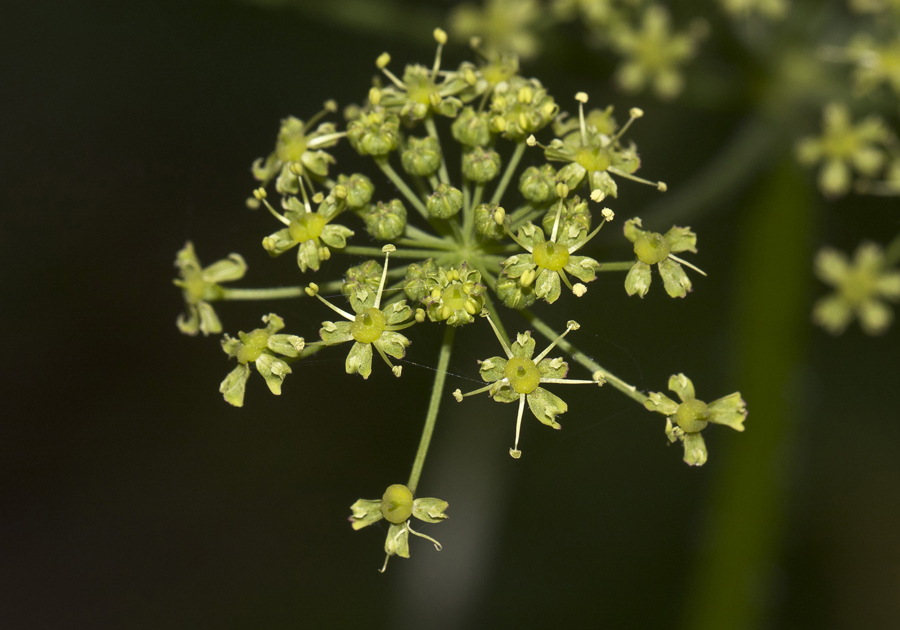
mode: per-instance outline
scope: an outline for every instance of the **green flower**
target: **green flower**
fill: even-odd
[[[855,317],[859,318],[861,328],[868,335],[884,334],[893,320],[893,312],[882,300],[893,302],[900,301],[900,270],[890,268],[881,247],[874,243],[866,242],[857,247],[852,263],[844,253],[830,248],[820,250],[815,259],[815,273],[822,281],[836,288],[834,293],[818,300],[813,309],[813,321],[834,335],[841,334]]]
[[[320,200],[317,211],[313,211],[309,205],[300,202],[295,196],[283,197],[282,204],[285,210],[283,215],[279,213],[267,202],[264,188],[254,192],[255,196],[265,204],[271,213],[287,227],[280,230],[264,238],[262,243],[263,247],[274,258],[297,246],[297,264],[304,273],[308,269],[318,270],[322,261],[330,258],[330,247],[341,249],[345,247],[347,238],[353,236],[354,232],[345,226],[329,224],[342,212],[346,209],[347,188],[339,184],[323,199],[319,193],[313,200]]]
[[[226,259],[220,260],[202,269],[192,244],[189,240],[177,254],[175,264],[179,269],[181,278],[173,280],[174,284],[182,289],[188,316],[179,315],[175,323],[182,333],[193,336],[200,332],[205,336],[211,333],[216,334],[223,332],[221,323],[210,303],[222,299],[223,291],[220,283],[238,280],[244,276],[247,266],[244,260],[239,254],[233,253]]]
[[[592,26],[607,26],[614,22],[618,23],[622,18],[621,12],[616,6],[616,0],[553,0],[551,6],[553,13],[562,20],[569,21],[581,16],[585,23]]]
[[[413,325],[412,312],[405,300],[380,308],[387,272],[387,259],[389,252],[397,250],[393,245],[387,245],[382,249],[386,254],[386,260],[378,290],[374,293],[365,288],[365,283],[361,283],[350,302],[356,314],[352,315],[328,302],[318,294],[318,286],[312,283],[306,291],[310,296],[314,296],[348,321],[340,322],[324,321],[319,332],[324,344],[330,346],[350,341],[354,342],[345,363],[347,374],[359,373],[366,380],[371,373],[373,346],[398,378],[401,374],[401,366],[393,366],[387,356],[402,359],[411,342],[397,331]]]
[[[347,137],[352,147],[361,155],[370,155],[377,158],[386,156],[398,147],[400,136],[399,126],[400,122],[397,115],[379,106],[381,91],[373,88],[370,92],[370,108],[366,111],[361,111],[358,117],[350,121],[347,126]]]
[[[885,12],[892,10],[900,15],[900,0],[850,0],[849,4],[851,9],[859,13],[878,13]]]
[[[853,38],[849,43],[847,49],[847,54],[855,63],[854,78],[858,95],[866,95],[883,83],[893,90],[896,95],[900,96],[900,33],[892,40],[882,44],[878,42],[868,33],[862,33]]]
[[[407,486],[400,484],[395,484],[388,487],[381,500],[357,500],[351,507],[352,515],[348,518],[354,530],[358,530],[377,522],[383,518],[391,523],[385,542],[386,557],[384,565],[380,571],[384,572],[390,557],[395,555],[405,558],[409,558],[408,538],[410,533],[432,542],[439,552],[442,547],[436,540],[412,529],[409,522],[412,516],[427,523],[439,523],[448,518],[445,512],[449,505],[446,501],[435,498],[421,498],[413,499],[413,494]]]
[[[701,432],[710,422],[728,426],[738,431],[744,431],[743,423],[747,416],[746,404],[738,392],[714,401],[708,404],[695,398],[694,384],[683,374],[670,376],[668,390],[675,392],[682,402],[679,404],[661,393],[650,393],[645,404],[646,409],[667,415],[666,434],[671,442],[682,441],[684,446],[684,461],[690,465],[702,466],[707,460],[707,450]]]
[[[482,8],[469,3],[460,4],[451,13],[449,19],[453,36],[458,39],[467,41],[474,37],[484,41],[485,53],[491,57],[496,57],[504,53],[514,53],[524,58],[534,57],[540,51],[540,39],[533,33],[534,27],[541,16],[541,6],[537,0],[486,0]]]
[[[849,110],[845,104],[831,103],[825,107],[823,114],[823,135],[818,138],[807,137],[798,142],[796,150],[798,159],[802,164],[811,165],[823,162],[819,175],[819,187],[823,194],[830,196],[842,196],[850,190],[852,179],[851,167],[866,177],[872,177],[881,169],[885,160],[884,152],[876,144],[886,142],[888,133],[881,119],[876,116],[869,116],[856,125],[852,123]]]
[[[452,394],[459,403],[465,397],[486,392],[496,401],[506,403],[519,402],[514,447],[509,451],[512,458],[520,458],[521,452],[518,447],[522,419],[526,403],[537,419],[542,423],[555,429],[561,429],[555,417],[567,411],[567,403],[539,385],[546,384],[593,384],[602,385],[605,381],[597,374],[594,380],[567,380],[568,364],[560,358],[550,359],[544,358],[569,331],[578,329],[579,325],[573,321],[568,321],[566,330],[541,353],[534,358],[535,343],[529,332],[517,335],[517,340],[510,347],[506,344],[488,313],[484,310],[483,315],[487,318],[503,348],[507,357],[493,357],[480,362],[480,376],[490,385],[463,395],[459,389]]]
[[[587,94],[580,92],[575,96],[579,103],[579,118],[575,120],[561,119],[555,126],[555,130],[563,139],[556,138],[544,149],[546,158],[551,161],[568,162],[556,175],[556,180],[564,183],[572,190],[587,182],[593,200],[599,202],[608,196],[617,197],[617,185],[613,175],[657,187],[661,191],[667,190],[663,182],[651,182],[633,174],[641,167],[635,144],[624,147],[619,140],[634,121],[644,114],[639,108],[631,108],[629,120],[618,129],[610,106],[605,110],[593,110],[585,117],[583,105],[589,100]],[[537,141],[529,137],[529,144],[537,145]]]
[[[273,313],[263,317],[266,328],[256,329],[249,333],[239,332],[237,340],[225,334],[222,340],[222,348],[229,356],[237,359],[238,365],[221,383],[220,390],[226,401],[235,406],[242,407],[247,379],[250,373],[250,363],[254,364],[257,370],[264,378],[271,392],[276,395],[280,395],[282,382],[285,376],[291,373],[291,369],[287,362],[277,357],[276,354],[294,358],[298,358],[305,346],[304,339],[297,336],[277,333],[284,328],[283,319]]]
[[[651,85],[657,97],[666,100],[676,97],[682,91],[684,82],[679,68],[695,56],[699,42],[706,33],[701,22],[695,22],[690,31],[673,34],[669,12],[662,5],[651,5],[643,13],[643,19],[639,30],[627,24],[620,24],[610,33],[612,48],[627,59],[617,69],[617,78],[621,87],[628,92],[638,92]]]
[[[274,177],[286,169],[292,168],[297,176],[309,174],[320,178],[327,176],[328,165],[335,162],[332,156],[321,149],[335,146],[344,133],[336,131],[335,125],[331,123],[323,123],[311,132],[313,125],[328,112],[335,112],[337,105],[332,101],[328,101],[324,110],[305,123],[294,117],[289,117],[283,120],[277,137],[275,149],[265,160],[259,158],[253,164],[251,169],[254,177],[265,185]]]
[[[684,297],[692,288],[691,282],[682,268],[681,263],[704,275],[703,271],[673,254],[688,251],[696,253],[696,235],[689,228],[673,227],[664,235],[639,229],[643,225],[638,217],[625,222],[624,230],[625,236],[633,243],[637,260],[626,276],[625,287],[629,296],[637,294],[641,297],[645,297],[651,283],[651,266],[657,264],[666,292],[672,297]]]
[[[390,55],[383,53],[375,63],[393,83],[380,91],[380,105],[408,120],[419,121],[433,114],[437,114],[453,118],[457,115],[464,102],[471,100],[480,94],[486,86],[482,81],[480,85],[476,67],[470,63],[463,63],[458,70],[449,72],[440,70],[442,48],[447,39],[447,34],[440,28],[434,30],[434,37],[438,44],[435,60],[431,69],[421,65],[407,65],[401,80],[385,67],[390,63]]]
[[[575,295],[581,297],[586,291],[586,287],[580,283],[572,284],[567,275],[571,274],[583,283],[595,280],[600,263],[590,257],[570,255],[582,247],[596,235],[605,223],[613,217],[612,211],[604,209],[602,222],[591,234],[586,231],[590,226],[590,213],[586,211],[586,204],[576,196],[567,202],[565,198],[568,192],[564,184],[559,184],[560,201],[557,205],[550,240],[546,239],[544,231],[530,222],[521,227],[513,239],[529,253],[513,255],[502,263],[501,280],[514,279],[522,290],[534,286],[533,294],[512,291],[505,281],[502,296],[498,285],[498,295],[508,307],[523,308],[539,297],[549,303],[555,302],[561,294],[561,283],[565,284]],[[564,207],[567,214],[567,221],[562,221]]]

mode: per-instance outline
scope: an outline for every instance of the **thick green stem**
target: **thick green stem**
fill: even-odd
[[[423,259],[446,255],[445,251],[426,249],[399,249],[391,253],[391,258],[408,258]],[[340,250],[333,250],[338,253],[358,255],[383,257],[384,253],[381,249],[376,247],[356,246],[348,246]]]
[[[591,370],[592,374],[599,372],[609,384],[637,402],[643,405],[648,398],[635,387],[618,378],[586,355],[565,339],[560,339],[557,345],[572,356],[579,363]],[[556,331],[525,308],[520,312],[527,321],[533,325],[535,329],[551,341],[555,340],[559,335]]]
[[[445,326],[445,332],[439,356],[435,379],[430,399],[424,427],[411,472],[407,485],[411,492],[415,493],[426,457],[434,429],[443,393],[455,330],[453,326]]]
[[[505,171],[490,201],[491,204],[499,204],[524,152],[525,146],[524,140],[517,142],[515,150],[508,163]]]
[[[297,286],[291,286],[287,287],[263,288],[222,288],[222,300],[256,300],[279,299],[301,297],[305,295],[303,287]],[[340,288],[339,281],[336,288]]]
[[[409,187],[406,183],[396,172],[391,166],[387,158],[384,157],[380,158],[376,158],[375,162],[398,189],[401,193],[426,220],[430,218],[426,207],[423,202]]]
[[[439,148],[441,145],[436,126],[434,122],[433,117],[430,115],[425,118],[425,126],[429,135],[437,141]],[[441,149],[441,161],[439,169],[440,182],[450,185],[450,181],[442,148]]]

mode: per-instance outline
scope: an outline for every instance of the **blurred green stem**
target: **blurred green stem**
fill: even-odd
[[[781,551],[798,411],[801,404],[796,378],[808,345],[810,312],[805,289],[811,280],[811,251],[809,235],[813,227],[811,191],[788,154],[772,168],[751,200],[739,229],[738,273],[734,285],[741,288],[735,305],[736,375],[750,413],[746,432],[719,446],[719,456],[708,464],[712,484],[707,519],[702,532],[704,541],[684,606],[684,627],[690,630],[738,630],[768,627],[767,615],[776,565]]]

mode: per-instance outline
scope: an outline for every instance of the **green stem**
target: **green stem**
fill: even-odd
[[[431,114],[425,118],[425,126],[429,135],[437,141],[439,148],[441,147],[440,141],[435,123]],[[440,182],[450,185],[450,182],[445,160],[443,154],[442,147],[441,149],[441,161],[439,169]]]
[[[422,259],[445,255],[445,251],[426,249],[399,249],[391,253],[391,258],[411,258]],[[338,253],[369,256],[383,257],[384,253],[381,248],[360,246],[348,246],[340,250],[333,250]]]
[[[441,238],[433,235],[411,224],[407,223],[405,231],[407,237],[438,244],[446,245],[453,242],[449,239]]]
[[[503,196],[511,178],[520,161],[526,146],[523,139],[517,143],[515,150],[508,163],[505,171],[500,182],[495,190],[490,202],[492,204],[499,204]]]
[[[897,234],[887,246],[885,250],[885,266],[892,266],[900,262],[900,234]]]
[[[601,366],[565,339],[560,339],[557,345],[572,356],[579,363],[591,370],[592,374],[599,372],[609,384],[637,402],[643,405],[648,398],[636,388],[617,377]],[[543,335],[552,342],[559,336],[557,332],[527,309],[524,309],[519,313]]]
[[[424,241],[416,239],[398,239],[393,243],[398,246],[422,248],[430,248],[443,251],[456,251],[458,246],[449,241],[440,241],[436,242],[430,241]]]
[[[424,427],[407,486],[414,495],[415,493],[427,454],[439,409],[444,388],[454,335],[455,327],[445,325],[445,332],[439,356],[435,379],[428,408]]]
[[[426,207],[423,202],[409,187],[406,183],[396,172],[391,166],[386,157],[375,158],[376,163],[379,167],[398,189],[401,193],[426,220],[430,218]]]
[[[297,286],[291,286],[287,287],[263,288],[222,288],[222,300],[254,300],[281,299],[299,297],[305,295],[303,287]],[[338,288],[340,287],[340,283],[338,283]]]

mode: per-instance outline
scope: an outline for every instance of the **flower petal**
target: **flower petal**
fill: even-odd
[[[626,277],[625,284],[626,291],[629,296],[638,295],[642,298],[647,294],[652,280],[650,266],[645,263],[638,261],[634,265],[629,271]]]
[[[701,433],[684,433],[684,456],[683,460],[689,465],[694,466],[701,466],[706,463],[708,455],[704,439]]]
[[[690,280],[684,271],[681,265],[669,258],[666,258],[658,264],[659,271],[663,280],[666,291],[671,297],[685,297],[687,292],[691,291],[692,285]]]
[[[567,405],[562,399],[543,388],[538,387],[526,397],[530,409],[540,422],[555,429],[559,429],[562,427],[555,421],[556,415],[567,412]]]
[[[363,344],[355,341],[345,361],[345,369],[348,374],[359,373],[366,380],[371,373],[371,369],[373,352],[371,344]]]
[[[227,402],[237,407],[242,407],[244,397],[246,382],[250,374],[250,370],[248,364],[238,364],[226,377],[220,385],[219,391]]]
[[[709,415],[708,421],[714,423],[728,426],[738,431],[744,431],[743,423],[747,416],[746,404],[738,391],[732,394],[714,401],[708,405]]]
[[[667,416],[671,416],[674,415],[678,408],[678,404],[663,393],[652,392],[648,395],[648,399],[644,403],[645,408],[651,411],[661,413]]]
[[[681,401],[687,401],[695,398],[695,391],[691,380],[682,373],[670,376],[668,384],[668,389],[676,393]]]
[[[284,361],[264,351],[257,359],[255,364],[259,372],[265,380],[271,392],[275,395],[280,395],[282,383],[286,375],[292,372],[290,366]]]

